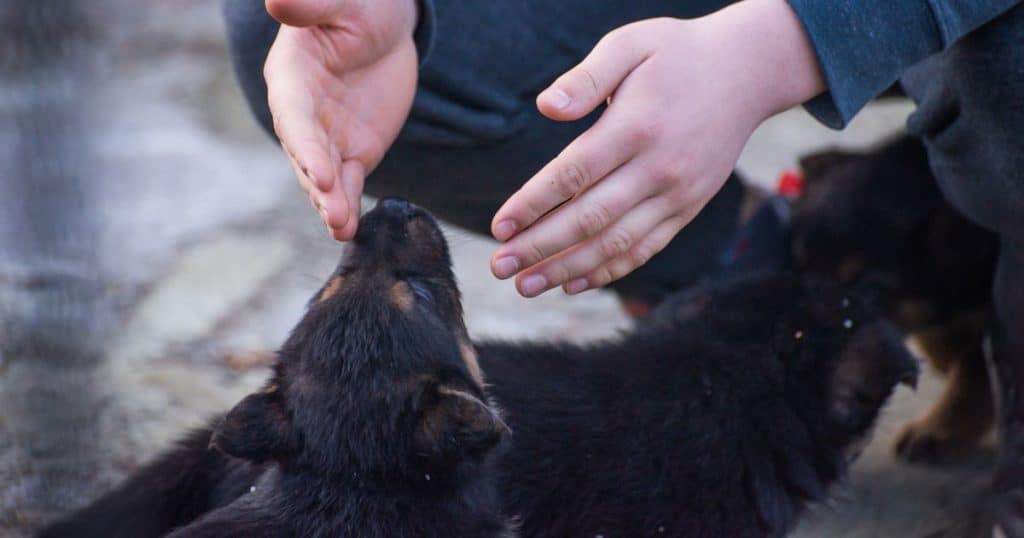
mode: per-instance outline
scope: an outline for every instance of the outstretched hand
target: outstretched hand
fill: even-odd
[[[583,62],[559,78],[536,99],[542,114],[559,122],[580,119],[608,100],[609,105],[597,122],[519,189],[498,211],[492,223],[492,234],[504,242],[491,259],[492,272],[501,279],[516,275],[517,290],[530,298],[558,285],[571,294],[599,287],[626,275],[664,248],[680,229],[690,222],[726,181],[752,131],[768,116],[802,102],[825,89],[814,53],[795,14],[783,0],[749,0],[697,20],[653,19],[626,25],[606,35]]]
[[[395,139],[410,110],[417,82],[417,55],[412,36],[418,17],[416,0],[266,0],[267,11],[283,25],[268,55],[264,70],[268,91],[268,99],[275,130],[300,182],[336,240],[349,240],[355,235],[365,176],[376,166]]]

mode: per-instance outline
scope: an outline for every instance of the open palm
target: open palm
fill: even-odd
[[[359,203],[365,175],[376,166],[395,139],[409,112],[416,87],[417,55],[412,36],[417,17],[415,0],[266,0],[267,10],[283,24],[268,56],[264,71],[268,89],[268,99],[275,130],[300,182],[336,239],[345,240],[354,237],[359,214]]]

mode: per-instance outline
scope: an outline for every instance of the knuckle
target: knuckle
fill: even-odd
[[[620,228],[612,228],[602,237],[600,249],[601,254],[605,259],[609,259],[617,257],[627,252],[632,244],[632,237],[628,232]]]
[[[596,100],[600,98],[600,86],[598,80],[592,71],[584,67],[577,68],[577,83],[574,85],[587,94],[588,100]]]
[[[654,248],[647,244],[641,243],[630,251],[629,260],[632,265],[631,270],[646,264],[656,253]]]
[[[684,188],[676,188],[670,189],[665,194],[665,198],[671,208],[677,208],[685,206],[689,201],[688,190]]]
[[[588,282],[592,283],[592,287],[602,287],[613,281],[614,278],[608,266],[603,266],[596,270],[591,276],[587,278]]]
[[[602,285],[606,285],[619,279],[623,273],[620,268],[622,263],[616,262],[611,265],[607,270],[607,277]]]
[[[636,30],[638,30],[633,23],[616,29],[608,33],[599,40],[599,44],[603,44],[612,49],[625,50],[630,49],[636,45]]]
[[[554,182],[554,186],[558,195],[565,199],[571,198],[586,187],[589,183],[589,175],[585,167],[577,162],[571,161],[559,167]]]
[[[644,146],[659,138],[662,131],[662,127],[660,123],[656,122],[638,122],[627,129],[625,135],[628,142],[635,146]]]
[[[630,257],[620,259],[612,264],[612,266],[609,271],[612,277],[610,281],[615,281],[629,274],[636,266],[632,265],[632,261]]]
[[[536,263],[546,258],[546,254],[542,248],[535,243],[531,243],[527,244],[528,257],[527,258],[528,261],[526,265],[531,265]]]
[[[607,208],[603,205],[598,203],[592,203],[579,211],[576,221],[576,233],[578,237],[589,237],[595,235],[607,226],[611,219],[611,215]]]
[[[566,282],[572,277],[571,273],[568,267],[564,263],[560,263],[553,266],[549,271],[547,276],[548,282],[554,285]]]

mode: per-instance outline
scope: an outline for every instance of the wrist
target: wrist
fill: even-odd
[[[827,90],[821,69],[813,47],[800,20],[785,0],[744,0],[708,16],[708,22],[722,29],[728,37],[726,45],[731,48],[736,59],[737,79],[742,81],[744,87],[740,90],[751,100],[750,104],[761,120],[805,102]]]

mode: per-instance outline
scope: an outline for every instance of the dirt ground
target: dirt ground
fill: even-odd
[[[278,150],[250,119],[227,62],[218,7],[214,0],[103,1],[117,16],[91,26],[82,39],[94,49],[80,57],[73,41],[61,53],[70,64],[57,77],[28,69],[0,83],[0,158],[16,163],[6,171],[39,178],[73,176],[78,179],[18,189],[16,182],[0,181],[0,200],[18,200],[17,211],[0,202],[0,421],[0,536],[21,536],[64,511],[83,504],[160,450],[187,428],[230,406],[268,375],[256,352],[276,348],[299,316],[305,302],[336,263],[340,248],[325,235]],[[886,411],[874,440],[828,503],[810,508],[795,537],[924,537],[984,535],[983,500],[994,453],[992,440],[962,462],[940,469],[908,465],[892,459],[890,445],[898,426],[921,411],[941,390],[940,379],[927,370],[916,393],[901,389]],[[449,228],[457,273],[464,295],[467,325],[474,337],[588,340],[608,336],[630,324],[609,293],[591,292],[570,299],[556,292],[528,301],[489,275],[487,264],[494,242]],[[865,146],[899,130],[911,108],[906,102],[873,105],[843,134],[826,130],[799,109],[769,120],[755,135],[740,161],[740,169],[752,180],[766,185],[802,153],[826,145]],[[16,153],[33,134],[59,141],[73,135],[75,143],[50,144],[39,150],[43,163]],[[41,120],[37,110],[58,110]]]

